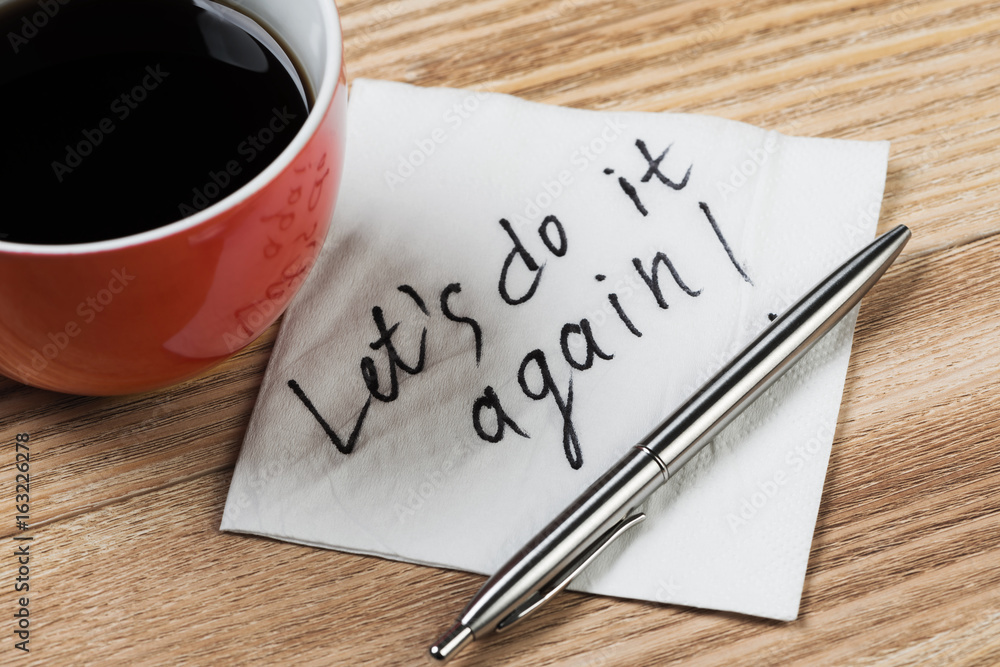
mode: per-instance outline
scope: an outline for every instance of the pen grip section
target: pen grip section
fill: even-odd
[[[645,513],[630,514],[601,535],[599,539],[586,549],[547,585],[532,595],[525,604],[515,610],[500,622],[496,628],[496,632],[501,632],[528,616],[532,612],[564,589],[595,559],[614,541],[629,529],[644,521],[646,517]]]
[[[576,499],[572,504],[508,561],[484,586],[463,612],[460,622],[470,627],[477,635],[484,631],[491,631],[518,610],[527,609],[518,620],[535,607],[531,601],[555,586],[580,558],[600,541],[666,480],[664,469],[657,458],[644,449],[634,448]]]

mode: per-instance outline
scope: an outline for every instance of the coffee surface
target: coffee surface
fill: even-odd
[[[260,25],[228,8],[205,0],[38,0],[0,4],[0,177],[0,241],[39,244],[83,243],[123,237],[169,224],[220,201],[265,169],[292,140],[308,116],[309,94],[289,57]]]

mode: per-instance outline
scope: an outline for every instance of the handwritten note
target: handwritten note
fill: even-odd
[[[544,106],[501,95],[358,80],[351,93],[346,171],[333,227],[316,267],[284,320],[234,476],[222,528],[331,548],[490,573],[821,276],[874,236],[885,177],[888,144],[788,137],[735,122],[691,115],[593,112]],[[648,502],[649,519],[574,586],[599,593],[788,619],[795,618],[849,355],[854,318],[849,318],[798,366],[720,436],[666,489]]]

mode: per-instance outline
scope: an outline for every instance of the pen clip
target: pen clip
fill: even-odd
[[[630,528],[642,522],[647,517],[643,512],[626,517],[606,531],[602,536],[586,549],[563,570],[543,589],[536,592],[521,606],[516,609],[498,624],[494,631],[500,632],[510,627],[523,619],[570,584],[572,580],[611,544],[616,539]]]

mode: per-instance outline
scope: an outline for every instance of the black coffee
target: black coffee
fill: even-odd
[[[0,186],[0,239],[12,242],[46,244],[80,243],[117,238],[159,227],[201,210],[235,191],[264,169],[290,143],[305,120],[311,101],[296,67],[260,25],[224,6],[203,0],[21,0],[0,4]]]

